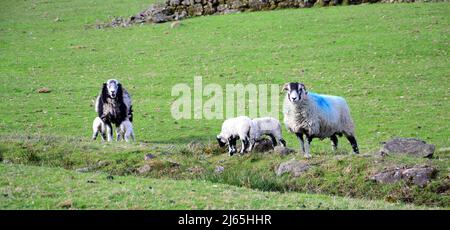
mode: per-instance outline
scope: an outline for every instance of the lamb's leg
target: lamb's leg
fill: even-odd
[[[241,147],[240,154],[243,155],[248,147],[249,142],[247,137],[243,137],[245,138],[241,138],[241,142],[242,146]]]
[[[286,147],[286,141],[282,138],[279,139],[279,140],[282,146],[285,147]]]
[[[332,147],[333,151],[336,151],[337,149],[338,143],[338,139],[336,135],[332,135],[330,138],[330,139],[332,143]]]
[[[353,153],[358,154],[359,154],[359,149],[357,143],[357,142],[354,136],[350,135],[346,135],[346,137],[350,143],[353,149]]]
[[[232,137],[231,137],[226,141],[228,142],[229,154],[231,157],[236,151],[236,147],[235,149],[236,143],[236,139]]]
[[[107,137],[105,131],[101,132],[101,135],[102,141],[106,141],[107,139]]]
[[[273,136],[275,135],[269,134],[268,135],[270,138],[272,142],[273,146],[273,147],[277,146],[277,142],[275,137]]]
[[[106,127],[107,137],[107,141],[110,142],[113,140],[113,131],[111,125],[112,124],[107,124]]]
[[[116,132],[117,138],[116,136],[116,141],[120,141],[123,137],[121,136],[123,136],[121,131],[119,127],[116,128]]]
[[[299,140],[300,144],[300,148],[302,153],[305,153],[305,149],[303,135],[302,133],[296,133],[297,139]]]
[[[99,132],[97,128],[97,130],[94,129],[92,137],[92,140],[96,140],[97,137]]]
[[[130,133],[131,140],[134,141],[135,141],[134,133],[132,130]]]
[[[248,149],[247,147],[247,152],[251,152],[254,147],[255,143],[256,143],[254,139],[250,139]]]

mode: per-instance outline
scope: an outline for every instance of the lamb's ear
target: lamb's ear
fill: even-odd
[[[285,83],[283,86],[283,90],[286,91],[290,90],[289,89],[289,85],[291,85],[289,83]]]
[[[107,85],[106,83],[103,83],[101,94],[100,96],[101,102],[105,103],[108,96]]]

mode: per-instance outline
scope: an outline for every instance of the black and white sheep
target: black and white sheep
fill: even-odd
[[[118,128],[122,122],[127,119],[131,122],[133,118],[132,111],[132,104],[131,97],[128,92],[124,89],[119,81],[115,79],[109,79],[107,82],[103,83],[102,89],[99,96],[96,98],[95,109],[98,115],[105,124],[106,126],[107,138],[108,142],[113,140],[113,136],[112,123]]]
[[[276,119],[271,117],[265,117],[261,118],[256,118],[252,120],[251,135],[250,133],[251,139],[251,149],[252,149],[256,142],[261,140],[262,136],[266,135],[269,136],[272,142],[273,146],[277,146],[277,141],[279,141],[284,148],[286,145],[286,143],[282,136],[281,126],[280,122]]]
[[[304,84],[300,83],[286,83],[283,88],[287,92],[283,107],[284,121],[286,127],[290,132],[295,133],[301,145],[301,149],[307,158],[311,157],[310,152],[310,144],[313,138],[330,138],[332,142],[333,150],[336,150],[338,143],[337,136],[345,135],[352,147],[354,153],[359,153],[357,142],[355,138],[354,124],[350,114],[350,110],[344,98],[336,96],[325,95],[317,94],[306,91]],[[306,135],[306,143],[304,142],[303,135]]]
[[[117,134],[117,141],[119,141],[122,139],[123,139],[127,142],[129,142],[131,140],[135,141],[134,140],[133,124],[128,120],[130,119],[125,119],[116,130]]]
[[[244,116],[240,116],[235,118],[229,118],[223,122],[221,131],[219,135],[217,135],[217,140],[220,147],[225,147],[223,146],[228,145],[229,153],[231,157],[236,152],[236,140],[239,139],[241,140],[242,144],[240,152],[242,154],[250,148],[250,133],[252,124],[252,120],[248,117]]]

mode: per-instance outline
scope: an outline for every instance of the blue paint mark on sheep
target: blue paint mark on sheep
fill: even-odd
[[[320,95],[313,93],[309,92],[311,93],[308,94],[311,99],[315,102],[318,107],[325,111],[329,111],[330,109],[330,104],[327,100],[327,99]]]

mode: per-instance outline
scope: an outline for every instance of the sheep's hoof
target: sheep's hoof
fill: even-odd
[[[312,158],[311,157],[311,155],[309,154],[304,154],[304,157],[308,159]]]

